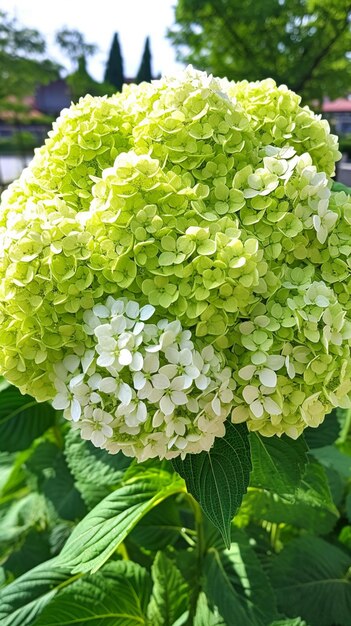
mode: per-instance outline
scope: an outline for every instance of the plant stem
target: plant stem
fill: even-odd
[[[123,560],[130,560],[126,546],[124,542],[123,542],[118,546],[117,551],[122,557]]]
[[[202,581],[203,561],[206,550],[202,509],[196,500],[189,494],[186,494],[193,510],[195,523],[195,528],[197,537],[196,544],[196,566],[197,572],[196,583],[191,592],[189,614],[186,626],[192,626],[193,624],[199,595],[202,590]]]
[[[346,416],[344,424],[341,432],[339,438],[339,442],[344,443],[347,439],[348,437],[351,432],[351,409],[349,409],[346,414]]]

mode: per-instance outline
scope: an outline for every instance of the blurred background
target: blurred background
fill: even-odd
[[[52,123],[63,108],[88,93],[99,96],[121,91],[123,83],[148,81],[173,72],[191,63],[196,67],[233,80],[258,80],[270,77],[296,91],[307,105],[329,120],[333,131],[339,135],[342,159],[338,166],[336,177],[341,182],[351,186],[351,3],[347,0],[158,0],[101,1],[92,8],[82,0],[61,0],[55,4],[39,0],[0,0],[0,191],[16,178],[32,157],[35,147],[41,145]]]

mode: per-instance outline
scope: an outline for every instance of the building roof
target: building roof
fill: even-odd
[[[340,98],[333,101],[327,101],[323,103],[322,108],[323,113],[351,112],[351,99],[345,98]]]

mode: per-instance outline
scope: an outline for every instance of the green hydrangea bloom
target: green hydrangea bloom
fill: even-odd
[[[331,180],[340,152],[327,122],[300,105],[300,98],[284,86],[277,87],[271,79],[255,83],[234,83],[188,68],[183,73],[146,84],[126,86],[121,94],[102,98],[87,96],[62,113],[26,171],[3,195],[0,211],[0,343],[3,356],[0,371],[8,380],[39,400],[53,400],[93,443],[114,452],[120,449],[141,459],[156,455],[171,457],[210,448],[215,436],[223,436],[223,420],[228,416],[267,436],[286,434],[296,439],[306,426],[318,426],[333,406],[351,407],[351,202],[344,192],[331,192]],[[150,328],[165,332],[165,324],[180,324],[183,333],[190,332],[185,349],[176,340],[154,361],[170,375],[167,398],[177,391],[173,408],[155,392],[152,407],[144,403],[145,386],[153,385],[151,373],[142,369],[151,345],[157,347]],[[102,363],[100,351],[111,345],[115,360],[118,341],[133,356],[137,348],[135,336],[144,337],[138,370],[124,362]],[[134,307],[152,307],[154,314],[149,330],[127,325]],[[199,356],[209,345],[214,349],[210,377]],[[176,389],[185,366],[191,369],[192,383]],[[120,322],[119,306],[122,301],[127,322]],[[127,396],[134,411],[120,408]],[[86,387],[93,389],[90,404],[86,399]],[[130,397],[117,390],[129,385]],[[106,328],[102,345],[99,326]],[[87,355],[95,355],[87,367]]]

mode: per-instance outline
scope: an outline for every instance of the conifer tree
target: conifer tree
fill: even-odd
[[[78,69],[73,73],[66,77],[66,81],[70,89],[71,96],[74,102],[76,101],[81,97],[87,94],[94,96],[102,96],[106,94],[112,95],[114,89],[108,84],[98,82],[91,77],[87,69],[87,62],[85,56],[83,55],[77,59]]]
[[[121,52],[118,35],[116,32],[114,35],[107,62],[104,77],[104,81],[114,86],[117,91],[122,91],[122,87],[124,82],[123,60]]]
[[[145,44],[142,58],[135,82],[138,84],[142,82],[151,82],[152,79],[151,60],[150,41],[148,36],[145,41]]]

